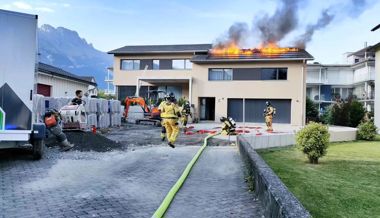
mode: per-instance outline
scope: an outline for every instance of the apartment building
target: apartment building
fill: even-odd
[[[347,64],[333,65],[327,65],[316,63],[312,64],[308,64],[307,71],[307,96],[319,104],[319,107],[322,113],[325,108],[338,99],[345,100],[352,97],[363,103],[368,111],[374,111],[375,93],[375,52],[371,50],[371,46],[352,53],[347,54]]]
[[[306,62],[314,58],[303,49],[273,51],[269,54],[257,49],[245,53],[216,55],[212,53],[212,44],[188,44],[186,45],[163,45],[127,46],[107,52],[114,55],[113,80],[118,98],[122,100],[127,96],[139,96],[148,97],[152,90],[157,90],[174,93],[177,99],[181,97],[188,99],[194,108],[196,117],[202,120],[218,121],[223,116],[232,116],[236,121],[255,122],[263,123],[263,113],[266,101],[270,101],[277,109],[277,114],[273,122],[282,123],[288,123],[294,125],[303,125],[305,119],[306,75]]]

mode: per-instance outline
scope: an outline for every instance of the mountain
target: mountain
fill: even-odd
[[[55,28],[47,24],[43,24],[38,30],[39,61],[48,64],[58,67],[81,76],[94,76],[99,88],[103,89],[107,86],[104,80],[107,74],[107,68],[113,65],[112,56],[105,53],[94,48],[92,44],[87,42],[85,39],[81,38],[77,32],[75,31],[60,27]]]

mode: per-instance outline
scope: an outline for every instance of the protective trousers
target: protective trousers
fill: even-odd
[[[47,129],[53,134],[51,135],[54,135],[56,137],[57,141],[61,143],[67,139],[66,135],[64,134],[60,125],[56,125]]]
[[[164,118],[163,120],[166,131],[168,141],[173,144],[176,140],[179,133],[179,130],[178,119],[172,119]]]
[[[186,114],[184,114],[181,116],[181,120],[184,127],[186,127],[188,120],[188,115]]]
[[[267,131],[273,131],[272,124],[273,116],[271,115],[267,115],[266,117],[265,115],[265,120],[267,128]]]
[[[164,121],[162,118],[161,124],[162,128],[161,126],[161,139],[164,140],[166,136],[166,130],[164,122]]]

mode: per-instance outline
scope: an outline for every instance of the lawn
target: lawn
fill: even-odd
[[[286,185],[310,212],[313,217],[380,217],[380,141],[369,142],[359,141],[354,142],[340,143],[334,143],[330,144],[326,156],[320,159],[320,164],[316,165],[309,164],[305,156],[295,147],[275,149],[258,150],[259,153],[271,167]]]

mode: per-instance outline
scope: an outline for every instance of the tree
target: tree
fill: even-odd
[[[312,121],[318,121],[318,116],[319,114],[318,107],[311,99],[307,97],[306,100],[306,118],[307,122]]]
[[[98,94],[98,98],[101,98],[109,100],[112,99],[116,99],[115,96],[116,95],[106,94],[104,90],[99,90]]]
[[[357,127],[360,123],[365,115],[366,111],[362,103],[357,101],[358,100],[354,100],[351,102],[350,109],[350,120],[349,125],[352,127]]]

